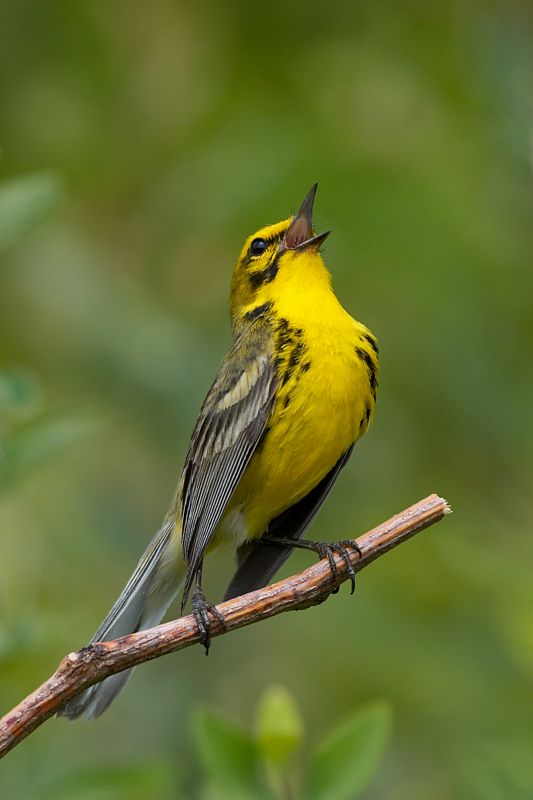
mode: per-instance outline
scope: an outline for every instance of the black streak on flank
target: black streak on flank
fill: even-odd
[[[376,395],[377,383],[376,366],[370,354],[362,348],[356,347],[355,350],[358,357],[366,364],[368,371],[371,390],[374,397],[374,399]]]
[[[367,404],[365,407],[365,411],[364,415],[361,419],[360,424],[360,429],[363,429],[363,427],[368,426],[370,418],[371,411],[369,406]]]
[[[275,279],[279,269],[279,255],[277,255],[271,263],[267,267],[260,271],[250,272],[248,276],[252,290],[256,291],[262,286],[271,282]]]
[[[282,382],[284,386],[290,379],[294,372],[295,368],[299,365],[306,350],[306,345],[303,339],[303,329],[299,328],[292,328],[286,318],[281,317],[277,321],[275,329],[275,342],[277,355],[274,363],[276,368],[284,367]],[[307,366],[304,371],[308,370]]]
[[[285,385],[290,379],[296,366],[298,365],[305,351],[306,347],[304,341],[299,341],[294,347],[290,355],[286,370],[282,381],[282,385]]]
[[[277,347],[279,351],[282,351],[293,342],[293,331],[290,327],[288,321],[284,318],[280,318],[276,329],[277,339]]]
[[[253,321],[258,318],[269,313],[272,309],[273,303],[269,301],[261,305],[255,307],[250,310],[244,315],[244,319],[248,321]]]
[[[287,394],[284,400],[283,407],[283,408],[287,408],[291,401],[291,399],[292,399],[290,394]]]
[[[299,341],[295,346],[292,351],[289,360],[288,368],[292,369],[298,365],[304,352],[306,348],[304,341]]]
[[[300,371],[303,373],[307,372],[310,368],[311,367],[311,363],[312,362],[308,361],[301,365]]]
[[[376,354],[377,356],[379,352],[376,340],[372,335],[368,334],[363,334],[363,338],[368,342]]]

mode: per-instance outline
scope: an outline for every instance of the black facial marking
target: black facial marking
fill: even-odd
[[[252,321],[266,314],[272,310],[273,303],[269,301],[261,305],[255,307],[248,311],[243,317],[248,321]]]
[[[275,279],[279,269],[279,254],[276,255],[269,265],[262,270],[251,272],[248,275],[251,287],[254,292],[262,286],[271,282]]]
[[[371,390],[374,397],[376,396],[377,382],[376,366],[371,356],[367,351],[362,348],[356,347],[355,351],[358,357],[366,364],[368,371]]]

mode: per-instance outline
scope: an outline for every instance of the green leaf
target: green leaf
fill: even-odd
[[[265,794],[259,779],[256,748],[252,736],[243,728],[213,712],[202,711],[195,718],[194,733],[197,747],[202,764],[216,792],[216,796],[230,800],[260,800]]]
[[[279,686],[272,686],[266,690],[261,699],[258,706],[256,726],[256,737],[261,755],[267,760],[272,761],[279,765],[285,765],[302,740],[304,729],[300,715],[294,699],[286,688]]]
[[[381,760],[391,732],[391,710],[387,704],[379,703],[359,710],[333,730],[318,746],[312,757],[304,793],[305,800],[354,800],[361,795],[375,774]]]
[[[4,442],[0,451],[0,490],[4,489],[18,479],[25,476],[27,472],[80,439],[101,429],[103,421],[92,417],[62,417],[42,420],[15,432]]]
[[[51,173],[37,173],[14,179],[0,186],[0,250],[4,250],[21,240],[32,230],[55,208],[59,205],[64,193],[63,184],[59,177]]]

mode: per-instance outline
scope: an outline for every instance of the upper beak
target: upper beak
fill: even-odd
[[[287,249],[302,250],[312,246],[319,247],[322,242],[326,239],[330,231],[317,235],[313,236],[312,219],[313,206],[316,193],[319,183],[315,183],[308,193],[295,217],[293,219],[287,231],[285,238],[285,246]]]

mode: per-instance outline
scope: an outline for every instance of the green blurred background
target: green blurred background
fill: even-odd
[[[2,762],[0,785],[3,798],[137,797],[112,788],[91,790],[91,776],[115,769],[144,769],[153,780],[143,797],[193,796],[200,777],[190,735],[193,711],[206,703],[248,723],[258,696],[270,681],[285,684],[299,702],[311,741],[348,710],[382,698],[394,707],[394,738],[368,800],[533,798],[533,599],[531,365],[533,280],[531,6],[525,3],[345,2],[198,3],[157,0],[149,4],[21,0],[0,10],[0,370],[0,702],[5,712],[54,670],[62,654],[83,644],[107,611],[167,509],[201,400],[230,341],[227,300],[231,269],[245,236],[262,224],[287,217],[316,179],[321,183],[316,205],[317,226],[334,230],[325,253],[342,303],[377,333],[383,357],[377,419],[313,526],[313,537],[336,538],[354,535],[435,490],[453,503],[454,516],[364,571],[353,599],[346,589],[321,607],[261,624],[216,641],[207,660],[199,647],[141,667],[116,705],[95,724],[50,720]],[[218,599],[232,570],[229,554],[207,568],[207,595]],[[294,572],[310,560],[296,553],[287,568]]]

